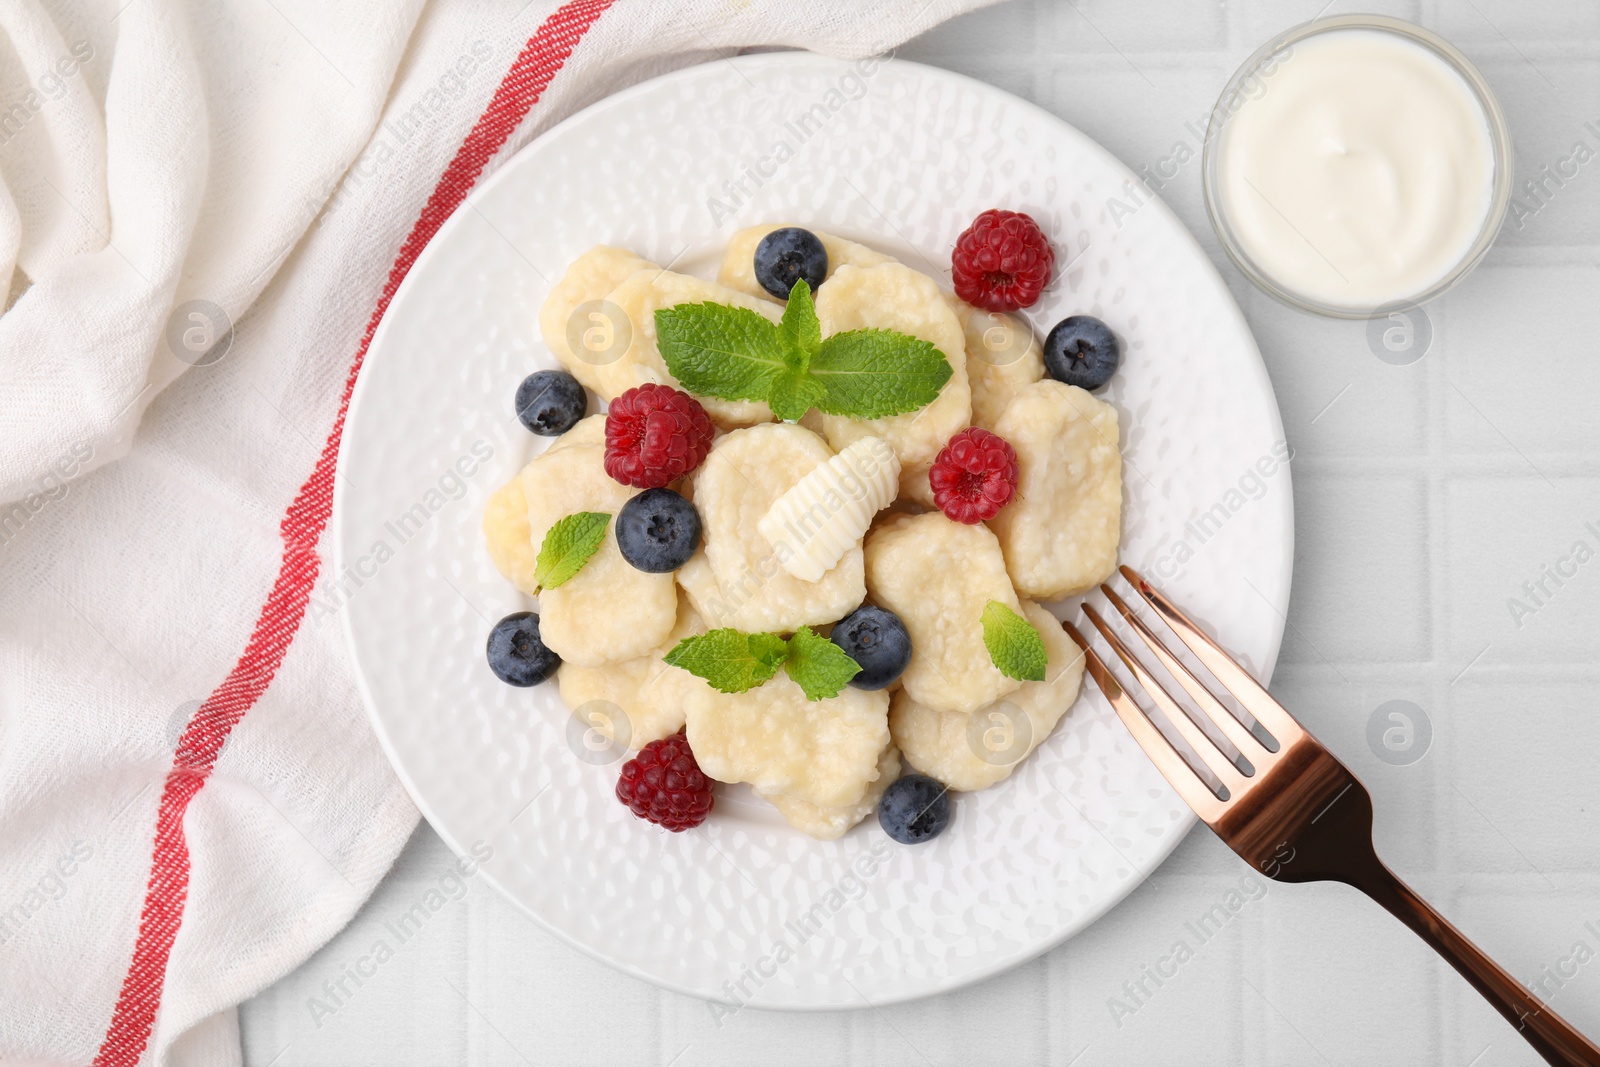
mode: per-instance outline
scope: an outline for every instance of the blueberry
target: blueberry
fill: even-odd
[[[563,371],[546,370],[537,372],[525,378],[517,390],[515,400],[517,416],[526,428],[536,435],[554,437],[564,433],[584,417],[587,406],[587,397],[583,388],[574,376]]]
[[[686,564],[699,546],[702,528],[700,516],[693,504],[673,490],[653,487],[626,501],[616,518],[616,534],[619,550],[626,561],[638,570],[653,573],[672,572]]]
[[[539,615],[531,612],[517,612],[503,618],[491,630],[487,644],[487,657],[490,668],[498,678],[510,685],[524,687],[537,685],[553,675],[561,663],[560,657],[544,645],[540,636]]]
[[[1092,391],[1102,388],[1117,371],[1121,359],[1120,342],[1105,323],[1093,316],[1077,315],[1064,318],[1048,334],[1044,347],[1044,358],[1047,371],[1051,377],[1066,384]]]
[[[888,786],[879,803],[878,812],[879,823],[891,838],[902,844],[915,844],[930,840],[944,831],[949,824],[952,812],[951,796],[945,784],[927,776],[910,772]]]
[[[803,278],[814,293],[819,288],[827,275],[828,257],[821,240],[808,230],[796,227],[786,227],[769,232],[759,243],[754,254],[755,277],[765,290],[777,298],[786,300],[796,281]]]
[[[849,684],[854,687],[865,690],[880,690],[895,682],[908,666],[912,651],[911,639],[902,620],[892,612],[872,605],[863,605],[833,626],[830,639],[863,668]]]

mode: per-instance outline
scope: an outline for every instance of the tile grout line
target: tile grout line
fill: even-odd
[[[1504,450],[1487,450],[1472,453],[1445,455],[1437,459],[1425,453],[1401,454],[1369,457],[1351,453],[1295,456],[1295,465],[1314,473],[1337,477],[1413,477],[1435,473],[1445,480],[1523,480],[1527,475],[1531,457]],[[1534,453],[1543,467],[1552,469],[1554,478],[1570,480],[1600,477],[1600,462],[1594,456],[1575,453]]]

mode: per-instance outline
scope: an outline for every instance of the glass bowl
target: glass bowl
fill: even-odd
[[[1481,261],[1495,240],[1508,208],[1513,176],[1512,147],[1506,119],[1488,83],[1466,57],[1442,38],[1412,23],[1386,16],[1354,14],[1313,20],[1283,32],[1259,48],[1229,79],[1209,117],[1202,157],[1203,192],[1208,217],[1227,255],[1256,286],[1285,304],[1314,314],[1357,320],[1426,303],[1453,287]],[[1253,260],[1238,238],[1219,187],[1220,143],[1227,122],[1247,98],[1241,86],[1258,75],[1268,77],[1282,50],[1315,35],[1354,29],[1379,31],[1399,36],[1433,53],[1462,78],[1481,105],[1488,126],[1493,165],[1489,207],[1478,235],[1458,262],[1436,281],[1424,289],[1371,308],[1330,303],[1298,292],[1275,278]]]

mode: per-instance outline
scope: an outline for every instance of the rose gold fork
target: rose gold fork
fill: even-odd
[[[1100,586],[1110,603],[1199,708],[1202,716],[1193,719],[1152,675],[1091,605],[1084,603],[1084,613],[1204,767],[1226,791],[1220,798],[1132,699],[1072,623],[1062,627],[1084,651],[1089,672],[1133,736],[1176,791],[1232,850],[1269,877],[1282,882],[1340,881],[1365,893],[1420,936],[1490,1002],[1547,1062],[1564,1067],[1600,1067],[1600,1050],[1503,970],[1393,874],[1376,856],[1372,841],[1372,803],[1366,788],[1215,642],[1137,572],[1124,565],[1121,574],[1237,702],[1278,744],[1272,750],[1207,688],[1108,585]],[[1247,770],[1213,740],[1219,733],[1241,754]]]

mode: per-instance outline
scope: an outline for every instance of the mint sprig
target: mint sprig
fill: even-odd
[[[610,515],[606,513],[579,512],[564,517],[551,526],[544,537],[536,559],[535,581],[541,589],[552,589],[560,586],[576,575],[603,544]]]
[[[828,414],[864,419],[875,419],[917,410],[934,400],[954,372],[939,350],[928,342],[888,329],[865,329],[836,334],[823,341],[810,367],[811,377],[822,385],[823,395],[813,405]]]
[[[706,680],[713,688],[725,693],[742,693],[774,676],[787,657],[787,644],[780,635],[762,633],[745,633],[733,628],[723,628],[682,640],[663,658],[667,664],[678,667]]]
[[[778,325],[749,309],[713,303],[679,305],[655,311],[658,346],[669,371],[689,392],[729,400],[765,400],[779,418],[795,422],[813,407],[828,414],[861,419],[879,418],[918,410],[934,400],[954,371],[937,346],[906,334],[884,328],[847,331],[823,338],[808,284],[800,278],[793,287]]]
[[[788,640],[775,633],[746,633],[730,627],[683,639],[664,658],[665,663],[689,671],[722,693],[743,693],[775,676],[780,667],[798,684],[810,702],[836,696],[862,668],[841,649],[807,627],[802,627]]]
[[[1046,679],[1047,653],[1042,639],[1037,631],[1027,620],[999,601],[992,600],[987,602],[981,616],[984,642],[993,663],[1007,677],[1023,681],[1042,681]]]
[[[730,400],[765,400],[772,390],[772,383],[787,370],[786,351],[774,325],[751,309],[700,302],[656,310],[657,343],[672,374],[688,392]]]
[[[806,627],[802,627],[788,642],[788,656],[784,665],[785,671],[803,690],[808,700],[814,701],[835,696],[861,671],[861,666],[837,645]]]

